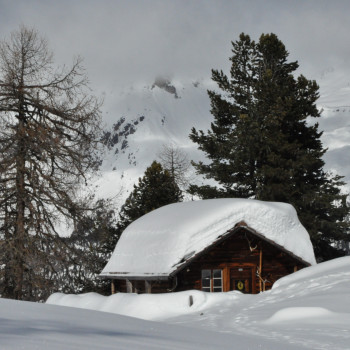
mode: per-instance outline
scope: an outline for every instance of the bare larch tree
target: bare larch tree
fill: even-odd
[[[86,172],[96,164],[96,143],[100,120],[100,102],[89,93],[81,58],[76,58],[70,67],[55,68],[53,64],[53,56],[45,39],[41,38],[35,29],[23,27],[12,33],[9,39],[0,42],[0,231],[0,295],[17,299],[35,299],[34,292],[41,288],[47,278],[55,272],[55,261],[62,248],[57,230],[57,226],[64,217],[74,219],[82,208],[78,201],[77,191],[82,180],[86,179]]]
[[[189,183],[190,176],[189,172],[191,165],[185,152],[175,145],[171,143],[169,144],[164,144],[161,150],[158,154],[158,158],[159,158],[162,165],[170,174],[175,182],[182,190],[186,190]]]

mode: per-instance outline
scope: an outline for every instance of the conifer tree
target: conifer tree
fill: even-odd
[[[349,240],[348,227],[344,221],[348,211],[346,196],[341,194],[339,187],[343,184],[340,176],[332,176],[323,170],[324,163],[322,157],[326,151],[323,147],[320,138],[322,134],[318,129],[318,123],[308,123],[307,119],[320,117],[316,102],[319,96],[317,83],[302,76],[295,77],[295,72],[298,67],[298,62],[288,62],[288,51],[275,34],[262,34],[258,42],[251,40],[249,36],[242,33],[237,41],[232,43],[232,51],[230,76],[225,75],[222,71],[212,70],[212,78],[217,84],[220,91],[208,91],[211,102],[211,112],[214,118],[210,130],[206,133],[193,128],[190,137],[207,156],[211,163],[206,164],[202,162],[194,164],[198,173],[216,180],[220,186],[190,186],[190,192],[203,198],[234,197],[254,198],[263,200],[288,202],[294,205],[302,222],[310,234],[319,260],[331,258],[340,254],[332,247],[342,240]]]
[[[71,235],[65,239],[66,244],[70,247],[70,254],[68,268],[61,274],[59,284],[59,290],[68,293],[78,293],[95,292],[107,295],[110,293],[110,286],[108,280],[100,279],[98,276],[110,257],[111,250],[105,248],[111,237],[117,237],[117,230],[115,220],[115,214],[113,208],[113,202],[103,199],[99,199],[92,210],[88,212],[76,223],[75,228]]]

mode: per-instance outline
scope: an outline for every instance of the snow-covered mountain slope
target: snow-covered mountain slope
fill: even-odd
[[[101,170],[103,175],[97,182],[99,194],[103,196],[118,195],[122,189],[122,198],[126,197],[132,186],[154,160],[158,160],[158,155],[164,145],[174,145],[187,154],[189,159],[199,160],[204,156],[197,149],[196,145],[192,143],[188,136],[193,126],[200,129],[207,129],[211,120],[210,105],[206,90],[213,87],[211,81],[196,81],[180,82],[157,78],[153,84],[147,85],[140,84],[121,91],[117,89],[105,98],[108,103],[105,109],[109,111],[106,115],[105,121],[107,125],[104,138],[107,148],[104,155]]]
[[[350,77],[340,74],[332,68],[327,73],[323,74],[318,81],[320,88],[320,97],[318,103],[319,109],[322,111],[321,116],[318,120],[319,125],[319,129],[323,131],[322,140],[324,145],[328,150],[324,157],[326,164],[325,168],[329,171],[334,171],[340,175],[344,176],[344,180],[347,184],[347,191],[350,191]]]
[[[134,184],[153,160],[157,159],[159,153],[164,145],[172,144],[184,151],[191,160],[203,159],[204,154],[197,150],[197,145],[191,142],[188,136],[193,126],[198,130],[208,130],[212,119],[210,112],[210,103],[207,93],[207,89],[215,89],[214,83],[209,79],[181,81],[157,78],[154,83],[146,84],[136,84],[132,87],[125,89],[116,88],[106,95],[105,115],[106,131],[104,138],[107,148],[103,158],[102,171],[102,176],[97,182],[99,196],[108,197],[122,193],[119,199],[124,200]],[[324,146],[330,150],[325,154],[326,170],[336,171],[340,175],[345,175],[345,181],[350,182],[350,164],[348,155],[350,150],[350,105],[349,96],[350,90],[349,83],[345,77],[337,78],[334,72],[330,72],[320,78],[321,94],[318,105],[323,114],[317,121],[324,132],[322,139]]]
[[[350,268],[350,257],[343,257],[306,268],[283,278],[276,282],[272,290],[255,295],[242,294],[236,291],[225,293],[207,293],[193,290],[184,292],[163,294],[132,294],[120,293],[107,297],[92,293],[80,295],[66,295],[59,293],[53,294],[46,303],[104,311],[177,325],[186,326],[196,334],[196,329],[206,330],[218,343],[212,348],[217,349],[223,346],[220,339],[222,335],[231,335],[235,345],[233,348],[242,349],[329,349],[348,350],[350,342]],[[191,295],[193,304],[188,303]],[[174,328],[175,335],[179,328]]]

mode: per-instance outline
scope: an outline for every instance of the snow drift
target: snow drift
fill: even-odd
[[[236,291],[225,293],[209,293],[198,291],[192,291],[164,294],[143,295],[118,293],[107,298],[93,293],[81,295],[66,295],[59,293],[53,294],[46,303],[105,311],[150,320],[161,321],[167,324],[186,326],[196,335],[196,328],[207,331],[218,343],[211,348],[232,348],[232,343],[243,349],[329,349],[348,350],[350,341],[350,305],[349,301],[350,279],[350,257],[344,257],[309,267],[282,278],[274,286],[272,290],[255,295],[242,294]],[[232,335],[231,342],[223,345],[221,336]],[[188,301],[191,294],[194,302],[191,307]],[[174,329],[174,334],[179,331],[178,327]],[[120,323],[116,323],[116,328],[121,327]],[[151,328],[157,330],[156,323]],[[131,322],[127,318],[124,322]]]

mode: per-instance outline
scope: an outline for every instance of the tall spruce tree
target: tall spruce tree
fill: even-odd
[[[143,215],[152,211],[165,205],[182,201],[183,197],[182,192],[173,177],[168,170],[165,170],[160,163],[153,161],[150,167],[147,168],[143,177],[138,179],[138,184],[134,186],[134,190],[129,196],[120,210],[116,233],[111,237],[107,245],[107,249],[113,250],[117,241],[124,230],[129,224]]]
[[[323,169],[324,163],[322,157],[326,151],[323,147],[320,138],[322,134],[318,129],[318,123],[308,123],[308,118],[318,118],[320,114],[316,106],[316,102],[319,96],[317,82],[308,80],[303,76],[294,77],[298,66],[298,62],[288,62],[288,51],[275,34],[262,34],[258,42],[254,42],[249,36],[242,33],[237,41],[232,43],[232,51],[230,77],[217,70],[212,70],[212,79],[217,83],[219,91],[208,91],[211,102],[211,112],[214,118],[211,128],[206,134],[193,128],[190,137],[205,152],[210,163],[194,163],[197,172],[217,181],[220,186],[190,186],[190,192],[204,198],[227,197],[239,197],[288,202],[294,205],[303,224],[311,235],[317,257],[321,260],[341,255],[343,251],[337,251],[336,246],[340,240],[349,240],[348,227],[345,218],[349,211],[346,202],[346,195],[341,194],[340,187],[343,183],[340,176],[327,174]]]

